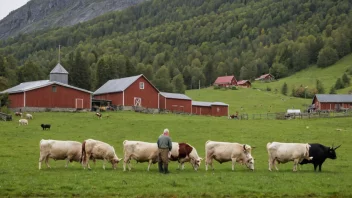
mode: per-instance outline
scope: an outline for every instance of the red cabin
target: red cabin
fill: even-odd
[[[228,87],[237,85],[237,81],[235,77],[233,76],[222,76],[218,77],[214,83],[214,85],[224,87]]]
[[[164,109],[167,110],[174,112],[179,112],[192,113],[192,99],[187,96],[183,94],[175,93],[160,92],[160,109]]]

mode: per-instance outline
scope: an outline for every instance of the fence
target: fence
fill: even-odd
[[[272,120],[276,119],[279,120],[300,119],[307,119],[322,118],[326,118],[347,117],[352,117],[352,110],[348,110],[344,111],[339,111],[341,112],[333,111],[325,111],[309,113],[306,112],[298,114],[288,114],[284,112],[273,113],[259,114],[240,114],[240,119],[245,120],[250,120],[248,119],[255,120],[263,120],[261,119]]]

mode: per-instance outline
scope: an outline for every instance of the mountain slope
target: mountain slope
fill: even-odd
[[[15,36],[20,33],[27,33],[38,30],[46,29],[54,27],[69,26],[92,19],[98,16],[111,11],[121,10],[144,1],[145,0],[80,0],[76,1],[70,0],[30,0],[27,4],[12,12],[0,22],[0,39],[5,39],[9,37]]]

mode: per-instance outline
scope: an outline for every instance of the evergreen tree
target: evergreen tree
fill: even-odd
[[[105,63],[105,62],[104,58],[100,58],[102,59],[99,59],[97,66],[96,79],[97,77],[97,83],[96,87],[100,87],[104,84],[109,80],[110,80],[109,77],[108,68],[109,68]]]
[[[70,75],[72,76],[72,85],[76,86],[80,88],[88,90],[91,88],[90,79],[90,75],[88,67],[86,62],[85,59],[82,58],[81,53],[80,51],[76,51],[75,54],[74,64],[72,68],[72,71]]]
[[[173,91],[173,87],[171,83],[170,82],[170,77],[168,68],[165,65],[161,67],[160,68],[156,73],[152,82],[160,91],[168,92],[172,92]]]
[[[323,84],[320,80],[317,79],[316,81],[316,85],[317,93],[320,94],[324,94],[325,92]]]
[[[184,80],[182,74],[179,74],[175,76],[172,80],[173,88],[175,89],[172,91],[176,93],[180,93],[184,94],[185,92],[186,86],[184,84]]]
[[[336,94],[336,90],[334,86],[332,86],[330,90],[329,94]]]
[[[0,76],[6,76],[6,72],[5,61],[5,57],[0,54]]]
[[[317,63],[318,67],[325,67],[329,66],[333,64],[338,60],[338,56],[336,50],[331,48],[332,47],[324,47],[319,53]]]
[[[283,95],[287,95],[288,91],[288,85],[285,83],[287,82],[285,82],[282,87],[281,92]]]
[[[19,82],[24,82],[41,80],[43,79],[43,75],[38,66],[33,61],[29,60],[30,61],[26,61],[25,65],[19,68],[17,73]]]
[[[346,87],[350,85],[350,79],[345,72],[342,77],[342,81],[344,85],[344,87]]]
[[[342,78],[338,78],[336,82],[334,87],[336,90],[344,88],[344,84],[341,79]]]

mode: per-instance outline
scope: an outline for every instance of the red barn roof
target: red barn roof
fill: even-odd
[[[222,76],[218,77],[214,83],[215,84],[227,84],[227,83],[231,84],[233,79],[236,77],[233,76]]]
[[[245,80],[241,80],[236,83],[239,85],[241,85],[246,83],[247,82],[251,83],[249,82],[251,81]]]
[[[254,80],[258,80],[267,79],[265,78],[269,77],[273,78],[273,74],[272,76],[269,72],[269,74],[265,74],[260,76],[261,77],[259,77]]]

